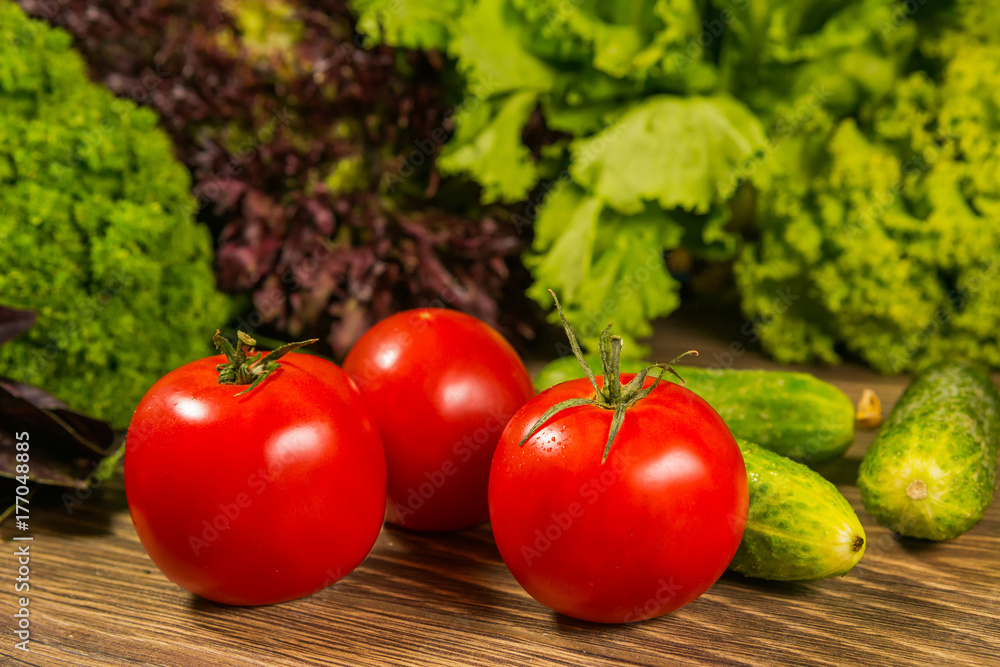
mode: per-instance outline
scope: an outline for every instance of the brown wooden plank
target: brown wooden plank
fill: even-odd
[[[862,564],[844,578],[800,584],[760,583],[729,573],[699,600],[667,617],[628,626],[601,626],[556,616],[524,594],[500,560],[486,525],[455,535],[428,536],[386,528],[366,563],[340,583],[310,598],[264,608],[229,608],[196,599],[166,580],[144,554],[129,519],[119,479],[69,514],[57,501],[32,513],[32,652],[14,656],[10,612],[5,613],[2,654],[29,665],[525,665],[705,664],[762,665],[926,664],[969,665],[1000,664],[1000,507],[992,506],[983,522],[958,540],[937,545],[897,539],[863,513],[854,479],[860,459],[873,435],[861,432],[845,459],[823,468],[858,511],[870,539]],[[703,354],[691,363],[713,365],[735,340],[691,322],[669,321],[659,328],[652,348],[660,359],[697,345]],[[854,401],[871,386],[891,408],[907,378],[883,378],[864,368],[848,366],[810,370],[842,387]],[[15,558],[0,557],[4,609],[13,610]],[[771,367],[775,364],[751,351],[734,358],[735,367]],[[0,530],[9,554],[13,552],[10,522]]]

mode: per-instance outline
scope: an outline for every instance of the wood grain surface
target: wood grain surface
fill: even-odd
[[[1000,504],[994,504],[981,524],[955,541],[937,544],[898,539],[863,512],[854,478],[871,433],[860,433],[845,459],[823,468],[859,513],[870,543],[862,563],[844,578],[799,584],[764,583],[728,573],[699,600],[668,616],[638,624],[606,627],[557,616],[531,599],[513,579],[498,556],[487,525],[451,535],[425,535],[385,528],[369,558],[349,577],[308,599],[262,608],[229,608],[193,597],[164,578],[146,556],[131,525],[119,477],[68,513],[56,496],[42,509],[33,500],[31,522],[31,653],[13,650],[15,556],[10,521],[2,527],[6,555],[0,558],[3,613],[0,656],[9,664],[48,665],[585,665],[646,664],[805,665],[1000,665]],[[767,368],[775,365],[754,352],[741,351],[729,361],[726,353],[749,343],[734,329],[696,321],[668,321],[659,327],[653,345],[655,355],[668,359],[693,345],[703,352],[693,363]],[[900,395],[907,378],[886,379],[855,365],[808,370],[839,385],[855,402],[865,387],[874,388],[888,409]]]

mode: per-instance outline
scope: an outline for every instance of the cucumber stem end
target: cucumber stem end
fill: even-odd
[[[925,482],[920,479],[915,479],[906,487],[906,495],[913,500],[924,500],[927,496],[927,487]]]

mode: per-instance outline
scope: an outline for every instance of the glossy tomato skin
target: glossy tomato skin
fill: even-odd
[[[502,431],[513,414],[534,395],[530,377],[516,352],[502,336],[486,324],[464,313],[443,309],[426,308],[401,312],[380,322],[363,335],[348,354],[343,366],[360,388],[369,410],[379,427],[386,452],[388,475],[387,521],[410,529],[432,531],[459,530],[482,522],[488,518],[487,487],[492,455]]]
[[[348,574],[364,559],[376,541],[382,524],[386,478],[384,454],[378,433],[349,377],[332,363],[310,355],[291,353],[280,359],[281,367],[245,396],[233,397],[246,386],[217,384],[216,366],[226,360],[223,356],[202,359],[176,369],[159,380],[139,403],[128,430],[125,460],[125,487],[132,519],[141,542],[158,568],[173,582],[202,597],[230,605],[257,605],[275,603],[312,594]]]
[[[630,408],[605,464],[600,463],[613,412],[593,406],[574,407],[552,418],[520,448],[518,443],[548,408],[566,399],[593,396],[593,387],[584,379],[561,383],[539,395],[512,418],[496,450],[490,479],[489,502],[493,533],[502,558],[520,584],[538,601],[562,614],[589,621],[612,623],[639,621],[671,612],[703,594],[725,570],[741,542],[748,511],[747,479],[743,460],[734,438],[719,415],[700,397],[676,384],[662,382],[653,393]],[[623,384],[634,376],[622,374]]]

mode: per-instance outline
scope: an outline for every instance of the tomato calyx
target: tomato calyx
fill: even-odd
[[[654,391],[662,380],[664,373],[668,371],[684,383],[683,379],[673,368],[673,364],[687,355],[698,355],[697,350],[690,350],[678,356],[670,362],[653,364],[639,371],[628,384],[623,385],[620,378],[620,359],[623,341],[619,336],[611,334],[612,323],[605,328],[599,338],[599,351],[602,362],[604,383],[603,388],[598,385],[596,377],[586,361],[577,339],[561,308],[554,291],[550,290],[574,355],[584,370],[595,392],[590,398],[574,398],[558,403],[545,412],[533,425],[519,443],[521,447],[551,418],[568,409],[584,405],[589,405],[615,411],[601,459],[602,464],[607,460],[613,443],[623,423],[626,411]],[[659,368],[659,374],[654,377],[654,382],[648,387],[643,386],[650,372]]]
[[[246,389],[233,396],[238,397],[251,391],[267,378],[272,372],[281,367],[276,361],[289,352],[318,341],[314,339],[286,344],[269,353],[262,361],[263,352],[255,350],[256,340],[243,331],[237,331],[238,344],[235,349],[228,339],[218,329],[213,337],[213,343],[227,358],[226,363],[217,365],[216,369],[219,374],[218,384],[249,385]]]

